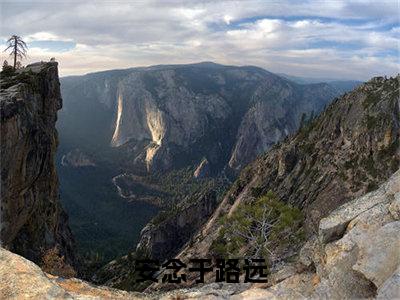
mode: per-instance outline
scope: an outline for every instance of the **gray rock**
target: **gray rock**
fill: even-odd
[[[394,195],[394,199],[389,207],[389,210],[392,216],[395,220],[400,220],[400,192],[399,192]]]
[[[61,163],[62,166],[68,166],[77,168],[78,167],[83,167],[96,166],[96,165],[93,160],[79,149],[75,149],[71,151],[62,156]]]
[[[366,244],[359,248],[358,259],[357,263],[353,266],[353,270],[360,272],[369,280],[374,283],[377,288],[380,288],[386,280],[394,274],[400,263],[400,221],[389,223],[380,228],[372,235],[367,235]]]
[[[21,71],[25,77],[22,83],[19,76],[10,78],[2,78],[2,88],[0,91],[1,135],[1,224],[0,238],[2,246],[28,258],[37,263],[41,263],[44,252],[56,247],[69,264],[74,264],[75,259],[72,235],[67,223],[67,218],[61,206],[59,199],[58,179],[54,161],[58,143],[58,136],[55,126],[58,111],[62,106],[57,62],[32,64]],[[26,72],[33,68],[35,72]],[[13,85],[5,89],[9,83]]]
[[[204,178],[209,176],[210,174],[210,165],[207,159],[205,158],[204,158],[196,169],[193,175],[195,179],[196,178]]]
[[[400,267],[398,267],[396,271],[392,274],[392,276],[385,281],[382,286],[378,289],[376,298],[380,300],[396,299],[400,298]]]
[[[123,299],[133,300],[138,299],[150,299],[145,295],[141,295],[138,293],[129,293],[124,291],[98,286],[94,286],[88,283],[75,278],[69,279],[61,278],[44,273],[38,266],[22,257],[8,251],[0,247],[0,276],[1,280],[0,291],[0,299],[31,299],[80,300]]]
[[[342,236],[348,224],[355,218],[359,215],[375,206],[380,203],[391,201],[390,197],[385,194],[387,189],[391,188],[390,182],[384,187],[374,192],[368,194],[362,197],[350,202],[345,204],[333,212],[327,217],[322,219],[319,225],[319,237],[322,243],[326,243],[339,238]],[[400,177],[400,175],[396,176]]]

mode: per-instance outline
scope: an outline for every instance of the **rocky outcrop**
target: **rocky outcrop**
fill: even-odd
[[[161,260],[161,261],[174,256],[180,249],[190,238],[196,230],[198,228],[204,223],[213,212],[217,204],[216,193],[212,191],[200,196],[197,196],[197,200],[195,202],[188,204],[183,203],[177,208],[175,214],[172,212],[164,217],[162,215],[155,219],[144,228],[141,234],[141,239],[137,246],[137,250],[141,252],[146,251],[149,257],[154,257]]]
[[[359,198],[355,199],[340,207],[320,222],[318,237],[311,237],[305,244],[297,256],[294,269],[290,262],[280,267],[280,270],[271,274],[267,283],[262,286],[255,284],[251,286],[237,285],[235,289],[226,285],[209,284],[199,288],[172,291],[168,293],[171,297],[192,297],[196,299],[200,299],[216,297],[216,299],[297,299],[394,299],[398,297],[400,290],[398,282],[400,259],[399,247],[400,243],[399,231],[400,227],[399,210],[400,188],[400,169],[384,184],[377,190]],[[338,224],[343,224],[343,231],[339,233],[334,230]],[[327,228],[332,228],[331,234],[327,234]]]
[[[374,189],[388,178],[399,168],[400,156],[400,120],[399,77],[387,79],[380,77],[375,78],[336,100],[315,120],[302,128],[298,133],[279,144],[244,169],[213,215],[194,238],[194,246],[187,246],[178,256],[183,260],[192,257],[204,257],[213,253],[212,244],[217,239],[220,226],[218,221],[220,217],[231,214],[240,203],[248,201],[271,190],[278,195],[282,201],[301,207],[306,217],[305,225],[309,236],[318,228],[319,220],[341,205]],[[350,219],[357,213],[370,208],[367,203],[359,204],[358,211],[341,216],[348,219],[325,228],[322,223],[322,239],[326,243],[336,235],[340,235]]]
[[[208,160],[205,158],[204,158],[196,169],[193,175],[195,179],[196,178],[204,178],[210,176],[210,166]]]
[[[39,264],[43,264],[43,257],[48,250],[56,248],[67,264],[74,264],[73,245],[73,239],[67,223],[67,217],[62,208],[59,201],[58,179],[54,162],[58,141],[55,125],[57,118],[57,112],[62,106],[57,66],[57,62],[32,64],[13,76],[2,76],[0,96],[1,102],[1,218],[1,245]]]
[[[315,290],[315,294],[321,297],[336,299],[351,298],[363,298],[375,296],[381,297],[383,293],[388,294],[400,291],[399,287],[392,284],[400,263],[400,254],[398,250],[400,246],[400,220],[398,216],[398,205],[400,194],[400,170],[391,177],[389,181],[377,190],[353,201],[341,207],[328,217],[321,220],[319,231],[319,239],[323,246],[325,261],[321,264],[316,263],[317,270],[322,280]],[[337,228],[337,224],[342,224],[344,229],[340,235],[332,228]],[[334,241],[326,243],[329,239]],[[360,204],[364,205],[360,210]]]
[[[64,166],[68,166],[78,168],[76,167],[81,167],[96,166],[96,165],[91,159],[91,158],[84,153],[78,149],[75,149],[62,156],[61,161],[61,165]]]
[[[0,247],[0,276],[1,280],[0,291],[0,299],[70,299],[84,300],[91,299],[144,299],[146,298],[135,293],[130,293],[104,287],[97,287],[75,278],[66,279],[50,275],[44,272],[36,265],[30,261],[23,258]]]

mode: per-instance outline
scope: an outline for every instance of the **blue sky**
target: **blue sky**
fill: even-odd
[[[263,1],[253,0],[231,1],[143,1],[76,1],[37,1],[17,0],[11,1],[3,0],[0,4],[1,23],[0,32],[1,48],[9,35],[18,34],[26,40],[30,49],[28,61],[47,60],[53,56],[59,61],[61,75],[81,74],[100,70],[159,64],[182,63],[209,61],[225,64],[260,66],[273,72],[299,76],[366,80],[375,75],[393,75],[399,72],[399,43],[400,37],[399,0],[369,1],[342,1],[338,0],[318,1]],[[8,57],[2,53],[1,60]]]

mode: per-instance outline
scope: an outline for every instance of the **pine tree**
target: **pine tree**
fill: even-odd
[[[14,61],[13,66],[14,70],[16,70],[17,64],[17,59],[21,59],[26,58],[27,47],[26,43],[22,40],[22,38],[16,35],[12,35],[7,41],[7,47],[4,51],[4,52],[10,49],[11,49],[10,55],[13,56]]]

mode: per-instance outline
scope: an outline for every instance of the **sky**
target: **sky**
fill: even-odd
[[[96,71],[162,64],[191,63],[205,61],[234,65],[255,65],[273,72],[305,77],[367,80],[373,76],[394,75],[400,72],[400,15],[399,0],[361,1],[318,0],[292,1],[277,0],[207,1],[154,1],[150,0],[122,1],[103,0],[93,1],[54,1],[0,0],[0,49],[5,48],[7,38],[14,33],[20,36],[29,44],[28,57],[24,64],[41,60],[46,61],[54,56],[59,63],[60,75],[78,75]],[[1,62],[8,57],[7,53],[1,52]]]

